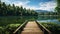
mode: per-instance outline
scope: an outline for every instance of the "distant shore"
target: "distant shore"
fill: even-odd
[[[60,15],[37,15],[40,16],[60,16]]]

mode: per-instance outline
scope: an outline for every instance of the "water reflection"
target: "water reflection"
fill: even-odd
[[[37,21],[40,22],[51,22],[55,23],[60,24],[60,22],[56,19],[60,18],[60,16],[38,16],[38,17]]]
[[[60,18],[60,16],[1,16],[0,19],[0,23],[1,21],[0,26],[4,26],[10,24],[21,24],[26,20],[37,20],[39,22],[52,22],[60,24],[60,22],[56,19]]]

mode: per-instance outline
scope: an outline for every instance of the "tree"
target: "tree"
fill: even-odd
[[[57,0],[57,6],[60,7],[60,0]]]
[[[21,13],[21,17],[23,14],[23,7],[21,5],[20,9]]]
[[[2,5],[1,0],[0,1],[0,16],[1,14],[1,9]]]
[[[57,8],[56,6],[55,11],[57,11],[59,15],[60,11],[60,0],[56,0],[57,2]]]
[[[2,10],[4,17],[6,14],[7,6],[6,5],[4,1],[2,5],[4,6],[2,6]]]
[[[23,16],[21,15],[26,16],[37,15],[37,14],[38,13],[33,10],[28,9],[24,8],[21,6],[21,7],[13,5],[15,4],[11,5],[10,4],[8,5],[4,3],[6,2],[1,2],[0,0],[0,17],[1,15],[4,16]]]
[[[16,9],[16,15],[21,15],[20,7],[17,6]]]
[[[13,10],[12,8],[13,12],[13,15],[16,15],[16,8],[14,4],[13,5]]]

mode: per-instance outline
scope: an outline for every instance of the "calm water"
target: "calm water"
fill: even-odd
[[[60,22],[56,19],[60,18],[60,16],[1,16],[0,19],[0,26],[4,26],[10,24],[21,24],[26,20],[37,20],[39,22],[51,22],[55,23],[60,24]]]
[[[60,24],[60,22],[56,19],[59,19],[60,17],[60,16],[38,16],[38,17],[37,21],[40,22],[51,22],[55,23]]]

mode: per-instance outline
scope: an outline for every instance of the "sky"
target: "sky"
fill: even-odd
[[[56,6],[56,2],[53,0],[1,0],[1,1],[6,3],[7,4],[12,4],[10,5],[15,4],[15,6],[22,6],[27,9],[40,10],[42,10],[53,11]]]

